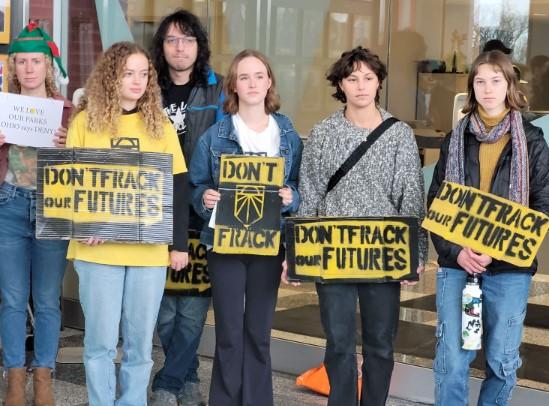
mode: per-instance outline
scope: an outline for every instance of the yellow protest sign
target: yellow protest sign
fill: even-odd
[[[348,217],[326,218],[289,218],[286,225],[288,272],[290,279],[297,280],[336,281],[340,282],[369,281],[417,280],[418,250],[417,234],[418,230],[418,222],[415,217],[368,217],[360,218]]]
[[[422,226],[426,229],[456,244],[490,256],[496,259],[508,262],[519,267],[527,267],[531,265],[543,241],[549,227],[549,217],[545,214],[508,200],[479,190],[474,188],[445,181],[441,186],[429,209]]]
[[[206,255],[207,251],[207,247],[200,243],[200,232],[193,230],[189,230],[189,237],[188,241],[189,245],[189,265],[180,271],[176,271],[168,267],[166,280],[165,291],[170,294],[176,294],[188,296],[211,296],[211,288]]]
[[[85,164],[74,163],[70,164],[53,165],[43,167],[43,174],[44,216],[51,218],[60,218],[82,223],[87,222],[130,222],[136,217],[142,217],[143,222],[150,224],[158,222],[162,220],[161,196],[163,184],[163,173],[156,168],[136,166],[127,166],[107,164]]]
[[[37,238],[86,238],[93,236],[107,240],[159,243],[170,243],[172,238],[172,196],[173,184],[171,155],[127,150],[93,149],[39,149],[37,175]]]
[[[217,206],[216,212],[213,251],[220,253],[267,255],[278,255],[280,240],[280,217],[281,199],[278,195],[278,190],[282,187],[284,178],[284,159],[280,157],[246,156],[242,155],[222,155],[220,163],[220,175],[219,190],[221,194],[221,199]]]

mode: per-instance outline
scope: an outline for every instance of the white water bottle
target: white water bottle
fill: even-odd
[[[479,279],[476,273],[467,277],[467,282],[462,294],[462,348],[468,350],[478,350],[481,348],[482,336],[482,291],[479,284]]]

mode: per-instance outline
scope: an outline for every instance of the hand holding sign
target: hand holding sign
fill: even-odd
[[[188,262],[189,262],[188,253],[174,250],[170,251],[170,267],[176,271],[179,271],[187,266]]]
[[[282,264],[282,269],[281,280],[284,284],[289,285],[296,287],[300,286],[301,284],[300,282],[296,282],[294,281],[290,282],[288,278],[288,269],[287,260],[285,259]]]
[[[54,143],[57,148],[64,148],[66,144],[67,133],[67,129],[63,127],[61,127],[57,129],[58,130],[54,133],[54,137],[53,139]]]
[[[466,272],[470,274],[477,273],[481,273],[486,271],[486,267],[492,262],[492,258],[488,255],[476,253],[469,248],[463,248],[458,255],[457,262]]]
[[[292,189],[288,187],[284,187],[284,188],[279,189],[278,194],[282,199],[282,203],[285,207],[291,204],[293,200],[293,196]]]
[[[1,132],[0,134],[0,147],[1,147],[5,144],[6,140],[5,142],[5,137]]]
[[[416,285],[418,281],[403,280],[400,282],[401,286],[407,287],[410,286],[414,286]],[[422,274],[425,270],[425,266],[423,265],[419,265],[417,268],[416,272],[418,275],[418,276]]]
[[[208,209],[213,209],[213,208],[218,201],[219,201],[221,197],[220,193],[212,189],[207,189],[204,191],[203,198],[203,205]]]
[[[96,246],[104,243],[104,240],[93,236],[85,240],[82,240],[81,243],[82,243],[89,246]]]

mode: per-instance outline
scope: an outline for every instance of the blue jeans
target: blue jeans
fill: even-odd
[[[533,275],[525,273],[507,273],[491,274],[487,272],[482,274],[481,287],[483,295],[483,344],[486,360],[486,377],[482,384],[478,405],[507,405],[516,382],[516,371],[521,365],[519,352],[530,284]],[[462,291],[466,283],[467,273],[461,269],[440,268],[437,274],[437,310],[438,314],[436,355],[433,366],[435,378],[435,405],[450,405],[455,406],[468,405],[468,393],[469,365],[475,358],[478,352],[461,349],[461,305]]]
[[[161,389],[178,395],[182,390],[185,382],[199,382],[197,371],[199,364],[197,352],[211,298],[207,297],[171,295],[165,294],[162,300],[158,317],[157,330],[166,357],[163,368],[158,371],[154,378],[152,387],[153,391]]]
[[[165,267],[145,267],[105,265],[76,260],[74,264],[79,277],[79,295],[85,318],[84,359],[89,406],[143,406],[147,404],[147,389],[153,362],[151,358],[153,333],[165,283]],[[123,354],[119,375],[120,397],[115,403],[116,387],[115,367],[113,361],[117,353],[116,348],[121,330],[123,345]]]
[[[3,348],[3,363],[5,368],[20,368],[25,366],[25,347],[27,312],[27,306],[32,287],[35,320],[34,333],[34,356],[31,366],[55,368],[61,322],[60,300],[62,281],[66,265],[67,242],[55,240],[36,240],[35,235],[35,191],[3,183],[0,188],[0,332]]]

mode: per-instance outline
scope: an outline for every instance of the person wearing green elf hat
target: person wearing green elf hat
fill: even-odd
[[[8,386],[4,406],[24,406],[26,377],[25,348],[27,315],[26,311],[29,296],[32,292],[35,319],[34,332],[34,354],[32,362],[34,385],[34,406],[49,406],[55,404],[51,383],[51,373],[54,368],[57,354],[61,319],[59,298],[66,262],[67,241],[37,240],[35,236],[36,168],[37,153],[35,148],[6,143],[4,135],[0,134],[0,334],[2,344],[3,367],[8,370]],[[30,23],[9,46],[8,79],[11,92],[29,96],[64,100],[62,127],[56,131],[54,139],[56,147],[64,147],[67,133],[66,126],[73,105],[61,96],[56,88],[53,64],[54,60],[63,78],[68,77],[62,65],[58,49],[48,35],[34,23]]]

